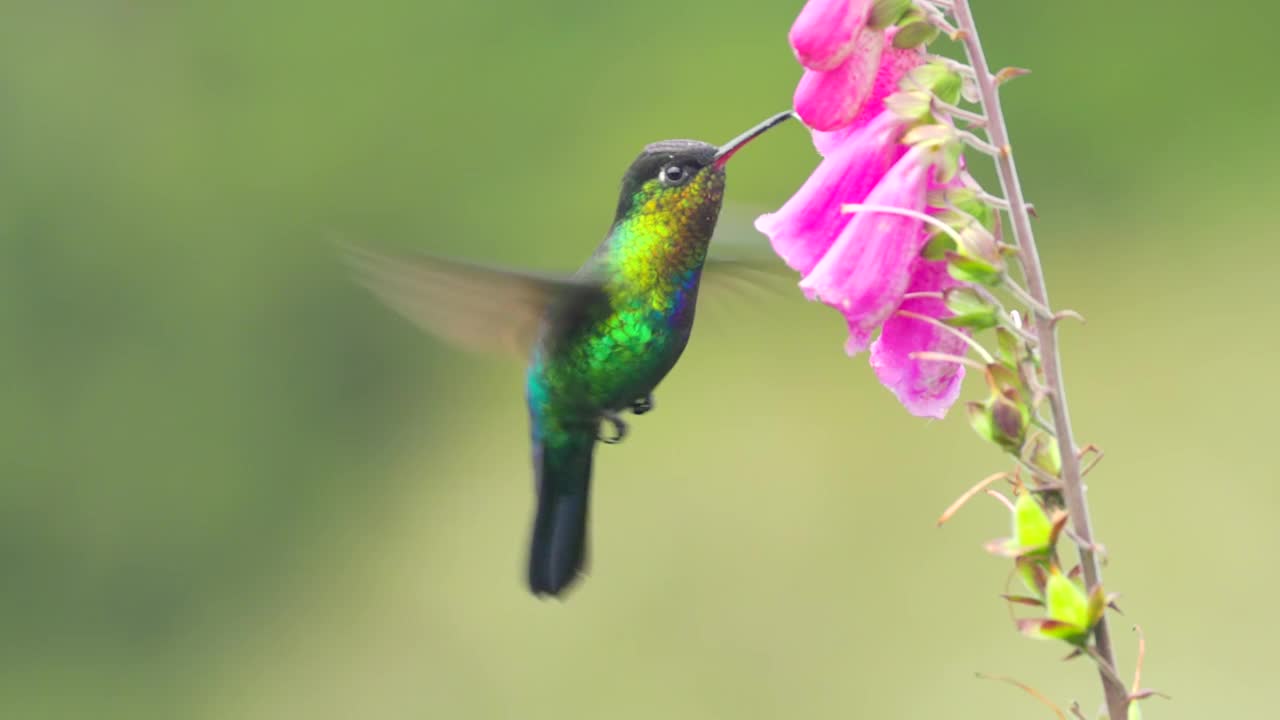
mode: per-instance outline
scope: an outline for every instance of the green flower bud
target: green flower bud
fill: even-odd
[[[875,0],[867,26],[874,30],[883,30],[897,23],[912,6],[911,0]]]
[[[944,293],[945,304],[955,315],[942,320],[947,324],[954,327],[966,327],[979,330],[995,327],[998,323],[998,311],[996,307],[990,304],[973,289],[965,287],[951,288]]]
[[[898,31],[893,40],[893,47],[900,49],[908,49],[929,43],[938,36],[938,31],[917,11],[910,11],[898,21]]]

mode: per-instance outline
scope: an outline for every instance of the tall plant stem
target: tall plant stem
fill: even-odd
[[[1009,202],[1009,214],[1029,294],[1044,308],[1050,307],[1043,271],[1032,230],[1030,217],[1017,172],[1000,103],[996,79],[991,73],[983,52],[968,0],[954,0],[953,11],[959,36],[974,72],[981,103],[987,120],[986,132],[991,143],[1000,151],[995,160],[1004,196]],[[1074,533],[1079,539],[1078,548],[1085,581],[1090,590],[1101,584],[1101,568],[1094,546],[1093,533],[1071,426],[1056,334],[1056,322],[1051,315],[1035,311],[1035,324],[1062,464],[1063,494]],[[1105,614],[1094,629],[1098,660],[1111,666],[1099,670],[1109,716],[1114,720],[1126,717],[1128,698],[1126,688],[1115,680],[1116,661]]]

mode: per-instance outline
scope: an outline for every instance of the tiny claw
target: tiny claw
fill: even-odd
[[[646,396],[638,399],[633,402],[631,406],[631,411],[636,415],[641,415],[651,411],[654,407],[654,401],[653,394],[651,393]]]
[[[613,425],[613,436],[608,436],[599,433],[596,439],[606,444],[618,444],[626,437],[628,429],[627,425],[615,412],[602,415],[601,419]]]

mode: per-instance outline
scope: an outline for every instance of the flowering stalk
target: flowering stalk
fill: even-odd
[[[1020,251],[1018,256],[1031,297],[1043,308],[1050,307],[1043,271],[1008,136],[995,77],[990,73],[968,0],[953,0],[953,12],[957,23],[956,32],[972,68],[989,139],[1001,152],[996,159],[997,173],[1006,199],[1015,242]],[[1034,312],[1036,335],[1044,368],[1047,396],[1052,411],[1061,465],[1062,492],[1075,535],[1086,588],[1101,587],[1101,571],[1095,548],[1089,510],[1071,425],[1056,335],[1058,317],[1042,312]],[[1094,641],[1100,662],[1110,667],[1099,670],[1109,715],[1117,719],[1125,716],[1129,702],[1127,690],[1116,679],[1116,661],[1105,612],[1094,627]]]
[[[876,376],[913,415],[941,418],[957,400],[966,369],[980,372],[988,391],[987,400],[964,405],[976,433],[1014,458],[1014,469],[989,475],[943,514],[942,523],[971,498],[984,492],[1003,502],[1013,516],[1013,536],[987,545],[988,552],[1010,559],[1030,595],[1005,594],[1007,602],[1044,609],[1041,616],[1016,619],[1016,629],[1028,636],[1063,641],[1098,664],[1109,719],[1137,720],[1140,701],[1156,693],[1138,686],[1144,645],[1141,641],[1134,686],[1128,691],[1119,678],[1106,614],[1115,597],[1103,592],[1099,559],[1082,480],[1102,454],[1095,447],[1077,448],[1070,423],[1056,334],[1057,321],[1076,314],[1051,310],[1031,224],[1031,211],[1020,186],[997,90],[1002,83],[1025,72],[1013,68],[990,73],[967,0],[809,0],[788,37],[805,71],[795,93],[795,112],[809,127],[823,161],[796,194],[777,211],[756,220],[778,254],[802,276],[799,285],[807,297],[832,307],[845,317],[850,332],[844,349],[852,356],[868,350]],[[966,170],[966,150],[993,158],[1004,197],[987,192]],[[927,54],[927,45],[942,32],[963,45],[968,64]],[[1081,563],[1068,570],[1062,566],[1057,543],[1064,534],[1076,543]],[[990,486],[1003,480],[1013,487],[1015,501]],[[1034,320],[1034,333],[1023,326],[1016,304]],[[988,331],[994,334],[994,352],[979,339]],[[1080,457],[1091,452],[1095,455],[1083,470]],[[1007,217],[1012,243],[1002,240]]]

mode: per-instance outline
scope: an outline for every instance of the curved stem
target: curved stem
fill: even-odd
[[[986,130],[992,146],[1006,149],[995,158],[1003,195],[1009,202],[1008,211],[1030,295],[1043,307],[1050,307],[1042,268],[1012,153],[995,80],[984,55],[968,0],[954,0],[953,12],[968,59],[973,69],[982,107],[988,122]],[[1101,567],[1093,547],[1093,533],[1071,426],[1054,321],[1051,316],[1036,311],[1035,322],[1062,464],[1063,494],[1074,532],[1084,541],[1078,547],[1086,585],[1091,589],[1101,584]],[[1116,678],[1116,662],[1107,619],[1105,614],[1095,628],[1096,653],[1108,712],[1112,719],[1126,717],[1128,701],[1126,688]]]

